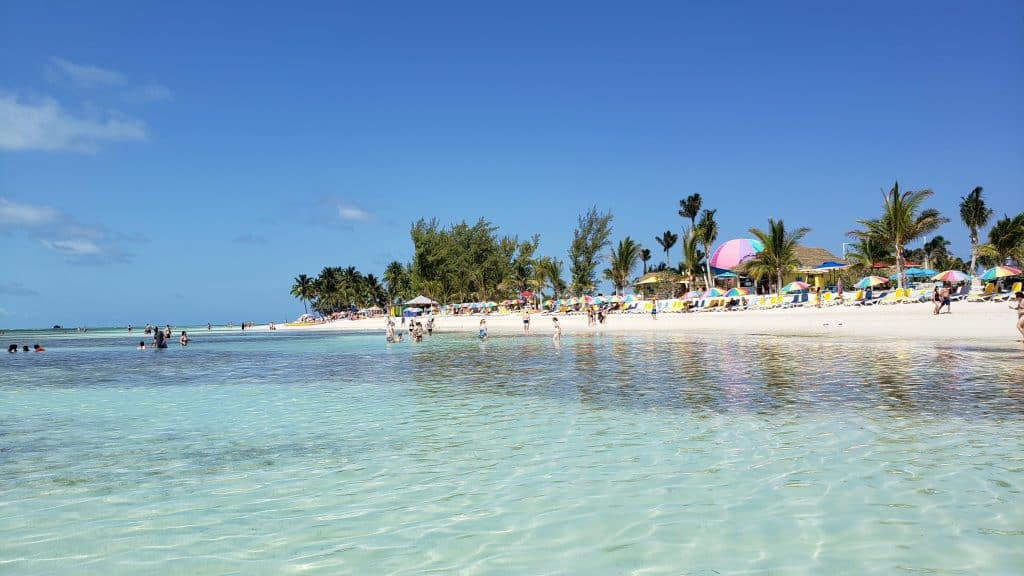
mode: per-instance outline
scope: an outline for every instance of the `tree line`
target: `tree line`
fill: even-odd
[[[414,248],[411,262],[393,261],[386,266],[381,280],[371,274],[364,274],[352,267],[324,267],[315,279],[302,273],[294,279],[291,294],[320,314],[399,303],[420,294],[442,302],[488,301],[515,298],[527,291],[556,298],[594,292],[599,279],[598,268],[605,263],[599,277],[608,280],[619,294],[632,284],[639,263],[644,274],[655,270],[672,279],[668,291],[714,286],[714,276],[708,257],[719,236],[717,209],[706,208],[701,194],[692,194],[679,201],[678,216],[685,220],[678,233],[670,228],[654,238],[665,260],[652,266],[653,252],[628,235],[612,245],[613,215],[593,207],[579,215],[566,256],[568,265],[559,258],[537,254],[541,236],[535,234],[524,239],[499,233],[498,227],[483,218],[472,224],[464,222],[443,226],[435,219],[420,219],[411,226],[410,235]],[[924,204],[933,194],[932,190],[903,191],[896,182],[884,197],[879,217],[855,220],[859,227],[847,233],[854,242],[846,256],[856,274],[866,273],[881,263],[895,265],[898,285],[903,287],[905,263],[912,260],[936,269],[967,269],[975,274],[979,265],[1024,262],[1024,212],[997,220],[988,231],[987,242],[981,242],[981,232],[993,218],[994,211],[986,206],[981,186],[960,199],[960,220],[967,229],[971,247],[970,264],[948,252],[950,242],[941,236],[931,237],[922,247],[908,250],[907,245],[929,235],[950,220]],[[769,219],[767,228],[749,227],[749,233],[765,247],[737,271],[759,282],[763,277],[777,291],[786,276],[800,268],[795,251],[810,228],[804,227],[787,228],[782,220]],[[679,242],[681,259],[673,265],[671,253]]]

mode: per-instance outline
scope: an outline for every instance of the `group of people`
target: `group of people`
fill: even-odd
[[[428,335],[432,335],[434,324],[434,317],[429,317],[425,325],[418,320],[410,320],[409,323],[408,333],[414,342],[422,342],[424,332]],[[387,343],[397,343],[403,341],[403,335],[395,330],[395,322],[388,317],[385,334]],[[402,316],[402,327],[406,326],[406,319]]]
[[[169,324],[163,329],[147,324],[144,331],[145,334],[153,334],[153,339],[150,345],[157,349],[166,349],[172,337],[171,328]],[[190,339],[186,331],[182,330],[179,338],[179,342],[182,347],[188,346]],[[140,340],[136,349],[141,350],[146,350],[147,346],[145,340]],[[129,332],[132,330],[129,326]]]
[[[948,286],[941,287],[935,286],[932,298],[933,306],[933,315],[939,315],[944,307],[947,313],[951,313],[951,293]]]
[[[38,344],[34,344],[31,350],[27,345],[22,346],[22,352],[28,352],[32,351],[35,352],[44,352],[45,348]],[[17,353],[19,348],[19,344],[13,343],[9,345],[8,350],[9,353]]]

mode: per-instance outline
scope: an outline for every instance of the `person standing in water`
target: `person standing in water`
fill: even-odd
[[[560,342],[561,335],[562,331],[560,324],[557,317],[553,317],[553,326],[554,332],[553,330],[552,340],[557,343]]]
[[[482,340],[486,340],[488,337],[488,331],[486,323],[486,319],[482,318],[479,324],[479,328],[478,337]]]
[[[529,334],[530,316],[529,311],[524,307],[521,313],[524,332],[524,334]]]
[[[1016,326],[1022,337],[1022,342],[1024,342],[1024,292],[1019,291],[1015,293],[1015,300],[1014,304],[1010,306],[1011,309],[1015,309],[1017,312],[1017,321]]]
[[[182,347],[188,346],[189,338],[186,331],[182,331],[180,336],[179,341]]]

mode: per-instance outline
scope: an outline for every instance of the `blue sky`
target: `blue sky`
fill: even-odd
[[[302,309],[288,294],[293,276],[338,264],[381,275],[387,261],[410,259],[409,224],[421,216],[446,222],[487,218],[510,234],[542,236],[541,253],[564,258],[578,214],[593,204],[615,214],[613,240],[629,235],[659,254],[654,237],[669,228],[679,232],[678,199],[698,191],[718,214],[724,241],[774,218],[813,228],[805,243],[840,252],[855,219],[876,216],[883,187],[932,188],[934,206],[954,220],[941,231],[961,256],[970,250],[956,211],[959,198],[980,184],[997,213],[1024,211],[1024,149],[1021,112],[1024,5],[1018,2],[783,3],[514,3],[313,3],[254,8],[251,3],[0,2],[0,277],[0,327],[284,320]]]

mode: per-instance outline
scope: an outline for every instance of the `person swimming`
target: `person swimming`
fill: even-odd
[[[10,353],[17,353],[18,351],[18,345],[16,344],[10,344],[7,351]]]
[[[34,344],[33,349],[34,352],[43,352],[46,350],[42,346],[38,344]]]

